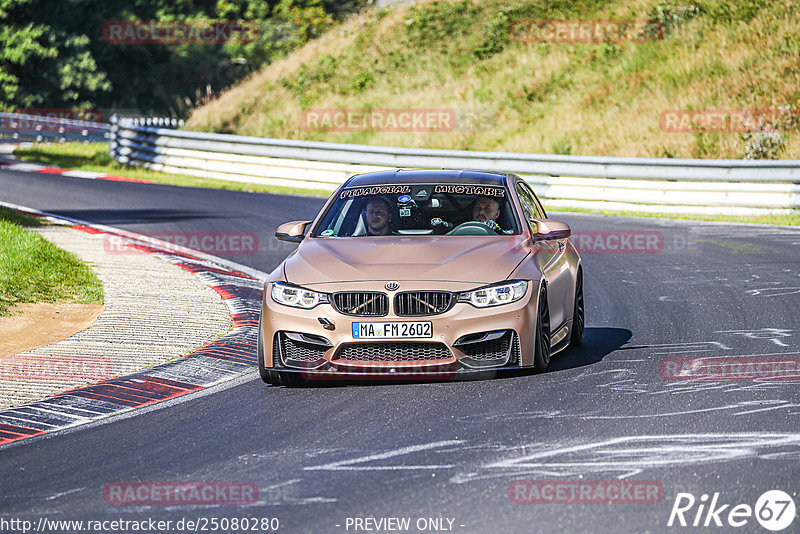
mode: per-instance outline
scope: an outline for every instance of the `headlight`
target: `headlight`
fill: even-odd
[[[490,307],[510,303],[520,300],[525,294],[527,290],[528,281],[514,281],[487,287],[467,292],[460,293],[458,297],[458,302],[467,302],[478,308]]]
[[[327,294],[312,291],[296,286],[291,285],[281,282],[277,282],[272,285],[271,296],[274,301],[284,305],[306,309],[310,309],[321,303],[328,303],[328,298]]]

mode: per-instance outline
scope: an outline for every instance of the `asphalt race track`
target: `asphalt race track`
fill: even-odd
[[[800,508],[800,379],[688,381],[669,373],[669,364],[688,358],[722,357],[741,362],[797,362],[800,355],[800,230],[558,213],[573,229],[584,259],[587,318],[586,344],[556,357],[549,372],[482,381],[285,388],[265,386],[254,371],[250,380],[165,406],[0,448],[0,514],[1,518],[111,520],[234,518],[278,518],[281,532],[360,532],[352,518],[410,518],[410,532],[442,530],[460,532],[767,532],[753,516],[739,529],[728,526],[728,512],[739,503],[753,507],[764,492],[778,489],[790,494]],[[318,199],[103,181],[0,170],[0,200],[150,235],[199,232],[257,233],[258,253],[209,252],[269,273],[293,247],[272,238],[278,223],[312,218],[323,203]],[[107,484],[122,481],[250,482],[259,486],[257,503],[247,506],[118,506],[103,496]],[[514,502],[516,481],[559,481],[651,482],[664,490],[655,503]],[[694,522],[703,493],[729,506],[720,514],[721,528],[702,511],[699,528],[666,526],[678,493],[691,493],[698,501],[684,516]],[[610,251],[620,240],[631,245],[626,250]],[[799,519],[785,532],[798,532]]]

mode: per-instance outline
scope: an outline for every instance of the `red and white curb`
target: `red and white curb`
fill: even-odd
[[[233,329],[222,337],[185,356],[130,375],[115,378],[69,391],[38,401],[0,411],[0,447],[32,437],[80,425],[172,399],[235,379],[251,372],[257,364],[256,345],[264,273],[232,262],[127,231],[62,217],[11,204],[0,202],[0,204],[35,216],[51,218],[87,232],[109,234],[128,241],[130,246],[147,253],[154,254],[198,276],[224,298],[232,317]]]
[[[77,178],[107,180],[114,181],[144,183],[152,183],[147,180],[126,177],[104,173],[91,171],[63,169],[56,167],[52,167],[41,164],[24,162],[10,161],[5,162],[0,162],[0,169],[6,170],[58,175]]]

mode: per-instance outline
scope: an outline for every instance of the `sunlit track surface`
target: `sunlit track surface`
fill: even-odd
[[[743,528],[666,526],[678,493],[719,495],[719,504],[754,506],[765,490],[782,489],[798,502],[800,471],[800,380],[786,373],[781,379],[687,380],[680,374],[664,374],[668,362],[792,361],[799,356],[800,233],[792,229],[557,214],[572,226],[586,267],[587,343],[556,358],[549,373],[470,382],[286,388],[267,387],[257,379],[208,395],[183,395],[186,401],[66,433],[53,434],[0,448],[0,516],[93,520],[116,519],[278,518],[283,532],[344,532],[348,518],[444,518],[453,532],[767,532],[752,518]],[[218,254],[267,273],[291,250],[271,238],[278,223],[313,218],[322,200],[95,181],[0,171],[0,199],[151,235],[167,232],[255,232],[259,237],[258,251],[250,255]],[[249,506],[146,503],[120,505],[106,498],[103,489],[120,481],[241,482],[257,484],[258,495]],[[664,489],[659,502],[631,504],[536,504],[513,502],[512,483],[526,481],[655,481]],[[620,250],[614,238],[643,232],[660,236],[652,249]],[[254,301],[256,287],[232,296]],[[797,531],[799,518],[786,532]],[[686,518],[694,521],[697,505]]]

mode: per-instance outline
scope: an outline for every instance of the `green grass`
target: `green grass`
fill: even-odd
[[[14,151],[14,155],[19,159],[25,161],[32,161],[59,168],[91,170],[87,167],[98,167],[104,169],[114,167],[115,161],[111,158],[107,143],[85,143],[75,142],[60,144],[36,144],[29,148],[19,148]]]
[[[40,225],[38,220],[9,209],[0,207],[0,316],[13,314],[13,305],[21,303],[66,301],[84,303],[103,304],[103,285],[89,267],[72,254],[57,247],[34,232],[24,229]]]
[[[2,207],[0,207],[0,220],[22,227],[37,227],[42,225],[42,222],[36,217],[25,214],[17,211]]]
[[[106,143],[66,143],[62,144],[38,144],[28,148],[18,148],[13,155],[22,161],[41,163],[58,168],[92,171],[148,181],[159,184],[220,189],[240,191],[312,196],[329,196],[331,192],[323,190],[311,190],[279,186],[240,183],[221,180],[158,172],[143,168],[121,165],[111,158]]]

